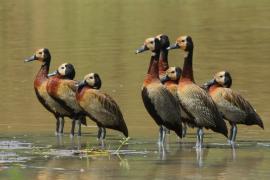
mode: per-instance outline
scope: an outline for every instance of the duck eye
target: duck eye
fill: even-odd
[[[41,52],[37,53],[41,55],[43,53]]]
[[[90,79],[93,79],[93,77],[90,77]]]
[[[221,75],[218,77],[222,78],[224,76]]]
[[[175,73],[175,71],[172,71],[172,73]]]
[[[61,69],[64,69],[66,67],[61,67]]]
[[[150,41],[151,44],[153,44],[153,41]]]
[[[185,42],[185,40],[181,40],[181,42]]]

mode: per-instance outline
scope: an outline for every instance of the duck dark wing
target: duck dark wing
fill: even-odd
[[[76,86],[77,82],[72,80],[65,80],[67,79],[59,81],[59,87],[57,91],[57,98],[64,102],[65,106],[66,106],[71,109],[74,113],[78,113],[82,111],[82,110],[76,100]]]
[[[108,95],[97,90],[91,89],[85,93],[84,101],[80,103],[81,107],[99,124],[104,127],[110,128],[121,131],[127,138],[128,136],[128,130],[126,125],[122,114],[119,107],[115,101]]]
[[[202,127],[210,128],[214,131],[219,132],[227,136],[228,132],[227,127],[219,111],[218,110],[216,105],[211,97],[207,93],[207,92],[202,89],[198,86],[194,84],[190,84],[185,86],[185,88],[178,91],[178,95],[180,99],[182,107],[187,111],[187,113],[192,115],[197,126]]]
[[[259,116],[255,111],[249,102],[246,100],[239,94],[228,88],[222,88],[220,93],[222,96],[223,101],[219,101],[223,103],[219,103],[223,108],[224,110],[226,106],[228,110],[224,112],[224,116],[229,119],[231,119],[237,122],[238,123],[242,123],[248,125],[257,124],[261,127],[264,128],[263,122]]]
[[[181,120],[180,105],[170,92],[161,84],[156,83],[143,88],[142,92],[142,96],[144,104],[147,110],[154,120],[155,120],[158,125],[163,125],[167,128],[175,131],[178,136],[182,138],[182,127]]]

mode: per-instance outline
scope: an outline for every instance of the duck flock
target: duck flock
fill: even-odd
[[[146,75],[144,79],[141,93],[143,102],[146,109],[150,115],[159,127],[159,138],[158,142],[162,145],[165,141],[165,136],[170,130],[175,132],[179,138],[185,137],[187,131],[187,127],[193,128],[197,127],[197,138],[196,147],[201,148],[203,144],[203,139],[204,135],[203,128],[210,129],[225,136],[230,144],[234,144],[236,139],[237,129],[237,124],[254,125],[259,125],[263,130],[264,126],[262,120],[247,100],[230,88],[232,84],[232,79],[230,73],[226,71],[217,72],[213,79],[200,86],[195,83],[193,72],[193,51],[194,45],[191,36],[182,36],[178,37],[175,44],[171,45],[167,35],[162,34],[157,36],[146,39],[141,47],[136,52],[136,54],[147,51],[151,51],[150,63]],[[75,76],[75,70],[72,64],[67,63],[61,64],[55,72],[49,74],[49,70],[51,59],[49,49],[43,48],[36,51],[34,55],[26,59],[25,62],[30,62],[36,60],[42,63],[34,81],[34,88],[38,99],[43,106],[56,117],[56,135],[63,135],[64,121],[65,116],[73,120],[70,134],[73,138],[76,125],[78,130],[78,136],[81,136],[81,124],[87,125],[86,118],[87,117],[95,122],[98,128],[97,138],[101,141],[106,138],[106,128],[117,130],[123,133],[125,137],[129,137],[128,129],[120,109],[113,98],[100,90],[102,83],[100,76],[96,73],[90,73],[86,75],[82,81],[73,80]],[[174,49],[179,49],[184,51],[184,64],[182,69],[179,67],[169,67],[168,60],[168,52]],[[225,120],[231,125],[229,136],[227,126]]]

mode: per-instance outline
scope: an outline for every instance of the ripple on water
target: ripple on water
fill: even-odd
[[[32,159],[29,157],[23,157],[18,155],[17,153],[13,152],[0,152],[0,163],[20,163],[27,162],[25,161]]]
[[[32,143],[28,143],[16,141],[0,141],[0,149],[4,150],[17,149],[31,149],[32,147]]]

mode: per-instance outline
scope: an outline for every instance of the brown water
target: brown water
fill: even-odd
[[[5,0],[0,2],[0,53],[1,57],[0,68],[1,94],[0,111],[1,115],[0,130],[0,179],[8,179],[147,179],[231,179],[235,178],[248,179],[270,179],[270,118],[269,56],[270,28],[270,4],[269,0],[249,1],[240,0],[228,1],[197,0],[181,1],[172,0],[166,1],[145,0],[129,1],[114,0],[110,1],[99,0],[87,1],[58,0],[20,1]],[[178,35],[190,34],[195,42],[194,71],[196,82],[201,84],[211,78],[215,72],[225,69],[231,72],[233,79],[233,88],[250,101],[264,121],[265,131],[255,127],[239,126],[238,143],[235,149],[231,149],[221,135],[206,130],[205,141],[205,148],[199,153],[193,147],[195,140],[194,130],[190,130],[187,138],[179,141],[174,134],[169,135],[167,145],[163,148],[157,146],[157,127],[144,108],[140,94],[141,85],[147,69],[150,54],[135,55],[134,50],[141,45],[144,39],[162,33],[168,34],[173,43]],[[72,150],[97,147],[96,129],[89,120],[90,127],[84,127],[82,139],[69,139],[70,120],[66,119],[65,135],[61,138],[54,136],[55,119],[40,104],[36,98],[33,88],[33,80],[40,66],[38,62],[24,64],[23,60],[40,47],[48,47],[52,55],[51,71],[64,62],[70,62],[76,66],[76,79],[80,79],[89,72],[98,72],[103,80],[103,90],[112,96],[119,104],[125,117],[132,138],[127,146],[122,147],[119,155],[112,153],[119,147],[121,136],[116,132],[109,130],[105,148],[112,151],[108,154],[95,156],[74,155]],[[183,54],[176,50],[169,53],[170,65],[183,65]]]

